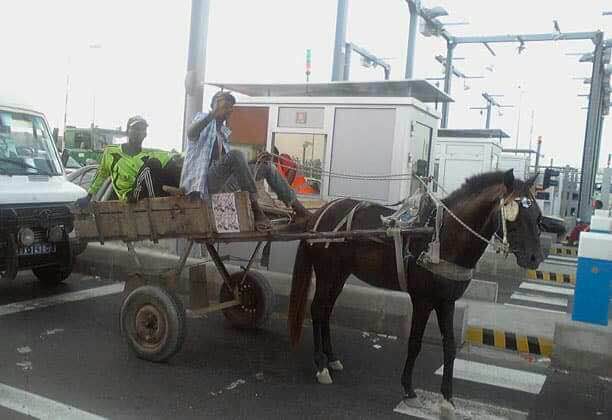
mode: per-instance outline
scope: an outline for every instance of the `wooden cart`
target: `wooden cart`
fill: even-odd
[[[186,334],[186,307],[195,316],[220,310],[233,325],[240,328],[258,328],[265,324],[273,311],[274,293],[269,281],[260,273],[250,270],[263,245],[268,242],[305,240],[316,241],[338,241],[354,239],[388,238],[386,229],[330,232],[292,232],[288,223],[276,224],[272,231],[263,233],[254,230],[254,221],[247,193],[214,194],[209,201],[191,201],[183,197],[168,197],[143,200],[135,204],[113,201],[94,203],[90,209],[75,211],[75,228],[81,240],[91,242],[124,241],[135,262],[135,270],[128,274],[121,311],[121,327],[131,349],[141,358],[157,362],[165,361],[180,350]],[[157,241],[165,238],[185,238],[187,244],[175,267],[164,271],[148,271],[141,263],[132,243],[143,240]],[[247,264],[239,271],[230,275],[214,244],[251,241],[256,244]],[[213,261],[223,280],[217,303],[210,303],[206,281],[206,264]],[[189,280],[186,284],[180,279],[195,243],[203,244],[210,258],[189,267]],[[412,229],[415,234],[431,233],[430,228]]]

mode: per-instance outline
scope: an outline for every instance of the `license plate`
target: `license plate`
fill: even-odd
[[[26,247],[22,247],[18,248],[17,254],[20,256],[29,256],[50,254],[56,252],[56,245],[52,243],[39,243]]]

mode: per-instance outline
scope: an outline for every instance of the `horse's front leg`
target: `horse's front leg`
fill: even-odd
[[[412,399],[417,397],[413,387],[412,380],[413,370],[416,359],[421,349],[422,343],[422,339],[433,305],[426,301],[419,300],[418,297],[413,297],[413,308],[410,335],[408,345],[408,352],[402,376],[401,381],[405,394],[405,398]]]
[[[445,400],[452,402],[452,389],[454,362],[456,354],[456,350],[453,327],[455,305],[454,301],[445,301],[435,307],[437,315],[439,326],[443,339],[443,351],[444,357],[443,374],[441,388],[441,392]]]

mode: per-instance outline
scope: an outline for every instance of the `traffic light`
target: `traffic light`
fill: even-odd
[[[546,168],[544,172],[543,185],[543,189],[545,190],[552,186],[558,186],[559,182],[557,178],[560,174],[560,172],[551,168]]]

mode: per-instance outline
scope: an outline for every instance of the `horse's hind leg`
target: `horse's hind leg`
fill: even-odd
[[[328,367],[337,368],[342,366],[332,352],[331,343],[329,320],[334,303],[342,289],[345,280],[348,275],[342,273],[338,270],[333,270],[334,265],[330,263],[331,264],[315,265],[316,281],[316,291],[311,306],[311,312],[313,328],[314,360],[316,366],[317,372],[316,376],[319,383],[326,384],[332,384],[332,379]]]
[[[336,281],[333,286],[328,292],[330,293],[330,304],[326,307],[321,324],[322,342],[322,347],[323,351],[327,357],[329,369],[336,371],[340,371],[344,368],[341,361],[339,359],[333,352],[331,340],[330,321],[331,314],[335,303],[342,290],[348,276],[345,272],[339,275],[334,280]]]
[[[456,352],[453,327],[453,322],[455,306],[454,301],[444,301],[435,306],[437,315],[439,326],[443,339],[443,348],[444,360],[441,390],[444,399],[452,403],[452,387],[454,363]]]
[[[422,301],[415,297],[412,302],[413,304],[413,309],[410,335],[408,345],[408,352],[402,377],[401,382],[405,392],[405,398],[416,398],[416,394],[413,388],[412,381],[413,370],[416,359],[421,349],[422,339],[433,305],[428,301]]]
[[[320,290],[319,286],[320,282],[318,275],[317,277],[317,288],[311,306],[311,310],[313,333],[314,357],[314,361],[317,371],[316,376],[319,383],[324,384],[329,384],[333,383],[332,379],[329,373],[328,366],[328,360],[327,356],[323,350],[323,314],[326,312],[325,307],[329,305],[328,299]]]

